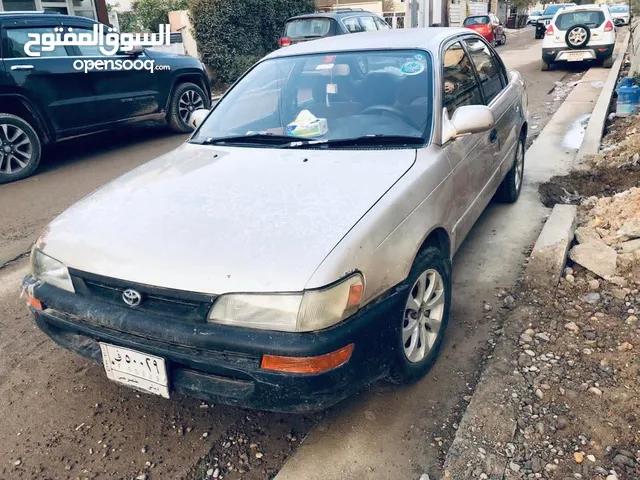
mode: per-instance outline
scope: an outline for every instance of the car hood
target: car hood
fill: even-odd
[[[187,144],[134,170],[107,185],[70,208],[49,225],[37,243],[44,252],[72,268],[108,277],[155,286],[203,293],[299,291],[303,289],[316,269],[341,239],[359,220],[414,163],[416,150],[304,150],[248,148],[225,148]]]

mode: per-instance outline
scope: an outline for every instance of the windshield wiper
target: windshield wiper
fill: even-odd
[[[284,148],[307,148],[316,147],[320,148],[337,147],[380,146],[408,146],[412,145],[417,146],[426,143],[422,137],[395,135],[375,134],[356,137],[340,139],[318,140],[307,141],[307,143],[301,144],[298,142],[292,142],[289,144],[282,147]]]
[[[281,135],[264,133],[252,133],[245,135],[241,135],[222,137],[212,137],[201,139],[195,139],[191,142],[203,145],[261,145],[278,145],[294,143],[306,142],[310,141],[308,139],[293,137],[285,135]],[[295,138],[296,142],[291,142]]]

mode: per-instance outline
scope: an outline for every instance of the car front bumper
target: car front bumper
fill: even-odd
[[[22,283],[42,305],[42,311],[29,306],[38,327],[58,344],[83,356],[103,363],[99,341],[161,357],[166,360],[170,392],[184,394],[212,402],[273,411],[290,412],[316,411],[329,407],[387,374],[392,361],[400,322],[392,322],[404,305],[395,293],[362,309],[355,315],[335,326],[318,332],[296,333],[269,331],[193,322],[180,322],[157,315],[142,313],[132,308],[86,298],[40,282],[29,276]],[[353,353],[348,361],[335,369],[316,374],[295,374],[261,369],[261,359],[264,354],[297,357],[313,357],[335,351],[349,344],[354,344]]]
[[[546,63],[565,62],[570,61],[570,54],[581,53],[583,57],[581,61],[603,60],[612,56],[614,48],[614,44],[609,45],[603,45],[582,49],[570,49],[566,47],[558,47],[542,48],[542,58]]]

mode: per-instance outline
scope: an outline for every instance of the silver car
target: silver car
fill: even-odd
[[[132,171],[79,202],[52,222],[33,248],[31,273],[23,282],[24,293],[39,327],[60,345],[103,363],[108,379],[166,397],[179,392],[217,402],[278,411],[304,411],[324,408],[384,376],[397,383],[410,383],[425,376],[442,343],[451,304],[451,258],[491,199],[516,202],[522,184],[527,124],[525,83],[517,72],[506,70],[499,56],[483,38],[469,29],[429,28],[339,36],[283,48],[262,59],[232,87],[211,111],[195,111],[191,118],[198,127],[187,144]]]

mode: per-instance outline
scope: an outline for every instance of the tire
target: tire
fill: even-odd
[[[543,60],[541,64],[541,71],[547,71],[551,70],[551,64]]]
[[[501,39],[499,43],[500,46],[502,46],[506,44],[507,36],[506,37],[506,32],[504,32]]]
[[[542,39],[544,35],[541,35],[536,32],[535,35],[535,39]]]
[[[590,29],[587,25],[581,24],[572,26],[566,33],[565,36],[565,42],[567,46],[571,49],[578,49],[582,48],[588,44],[591,37],[591,33]],[[573,43],[570,41],[570,37],[579,33],[584,33],[584,36],[581,41]]]
[[[501,183],[496,193],[496,200],[503,203],[515,203],[519,197],[521,190],[524,175],[525,147],[526,139],[523,134],[520,137],[514,158],[514,162],[513,165]]]
[[[602,67],[608,69],[612,68],[614,61],[613,56],[611,56],[607,58],[602,62]]]
[[[188,82],[177,85],[175,89],[171,100],[168,118],[168,123],[171,129],[177,133],[191,133],[194,129],[188,122],[191,112],[199,108],[204,108],[209,109],[211,100],[206,95],[202,88],[195,84]]]
[[[445,258],[439,249],[433,246],[428,246],[419,253],[406,280],[396,288],[396,292],[403,298],[391,321],[395,323],[394,330],[396,337],[394,359],[388,377],[391,382],[399,384],[411,384],[424,377],[434,363],[441,347],[448,322],[451,305],[451,271],[449,259]],[[423,300],[430,286],[434,284],[433,295],[427,300],[432,300],[436,304],[426,312],[440,319],[439,327],[436,334],[433,329],[438,322],[419,314],[416,303],[409,299],[419,295],[418,281],[425,287],[422,293]],[[417,328],[405,331],[411,319],[417,324]],[[412,341],[414,346],[412,351],[415,355],[411,359],[405,347],[410,348]],[[419,308],[419,312],[424,312],[427,301]],[[423,321],[416,320],[408,315],[420,316]],[[408,309],[407,305],[412,305],[414,309]],[[431,330],[425,326],[432,325]],[[407,339],[405,344],[405,335],[409,335]]]
[[[25,178],[33,174],[40,162],[41,156],[41,143],[38,135],[30,123],[15,115],[0,113],[0,185]]]

